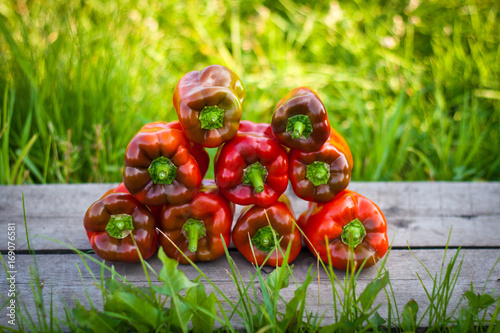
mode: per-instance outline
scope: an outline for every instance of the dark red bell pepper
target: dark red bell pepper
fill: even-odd
[[[310,205],[309,210],[303,213],[304,217],[300,218],[306,244],[312,253],[319,257],[323,262],[328,263],[330,258],[333,266],[340,269],[354,268],[359,269],[363,264],[363,268],[370,267],[386,254],[389,244],[387,234],[387,222],[380,208],[374,203],[365,197],[353,191],[345,190],[329,202],[324,204],[316,203]]]
[[[227,248],[230,242],[230,235],[233,216],[233,206],[225,197],[220,194],[213,180],[204,180],[202,186],[196,195],[190,202],[180,205],[164,205],[160,215],[160,231],[159,242],[168,257],[175,259],[182,264],[190,263],[185,257],[186,256],[192,261],[212,261],[225,254],[224,243]]]
[[[318,95],[312,89],[305,87],[300,87],[292,90],[283,98],[278,103],[272,118],[271,127],[275,137],[279,142],[287,147],[309,152],[318,150],[327,140],[330,135],[330,126],[326,110]]]
[[[333,199],[337,194],[346,189],[350,181],[353,164],[352,156],[349,147],[341,135],[332,128],[330,132],[330,136],[327,142],[316,151],[310,152],[304,152],[297,149],[290,149],[288,156],[289,158],[289,172],[290,182],[294,192],[298,197],[308,201],[321,202],[327,202]]]
[[[237,220],[232,232],[232,239],[234,244],[238,251],[244,255],[246,259],[258,266],[265,264],[276,267],[282,265],[284,260],[284,255],[288,252],[288,263],[291,263],[301,251],[302,245],[301,233],[296,225],[295,219],[290,206],[284,200],[280,200],[265,208],[254,205],[245,207]]]
[[[163,205],[159,206],[145,206],[152,212],[156,222],[157,226],[158,226],[160,219],[160,215]],[[106,192],[102,197],[103,197],[111,193],[125,193],[130,194],[130,193],[125,186],[123,182],[121,182],[118,186]]]
[[[202,179],[204,178],[208,169],[210,161],[210,158],[206,150],[202,145],[195,143],[191,142],[190,144],[189,151],[196,161],[198,165]],[[170,128],[183,131],[182,127],[178,121],[167,122],[161,121],[155,121],[157,122],[152,122],[144,125],[141,130],[147,129],[160,128]]]
[[[90,244],[95,253],[102,258],[109,261],[114,261],[135,262],[139,261],[139,255],[137,249],[139,250],[143,259],[148,259],[154,254],[157,249],[157,238],[155,218],[149,209],[134,198],[131,194],[123,193],[109,193],[91,205],[84,216],[84,224]],[[131,235],[132,235],[137,245],[137,248],[134,244]]]
[[[234,138],[224,144],[217,152],[214,163],[215,180],[222,194],[232,202],[241,205],[248,205],[255,204],[259,206],[268,206],[275,202],[286,189],[288,184],[288,162],[286,150],[277,142],[265,133],[270,133],[268,124],[254,124],[248,121],[241,121],[240,130]]]
[[[139,131],[132,139],[125,152],[125,167],[123,173],[123,182],[128,191],[137,198],[140,202],[149,206],[158,206],[166,203],[175,204],[182,204],[192,199],[201,185],[201,176],[199,167],[196,161],[189,151],[190,143],[185,136],[182,131],[169,128],[147,128]]]
[[[245,96],[245,92],[242,82],[236,74],[224,66],[213,65],[207,67],[201,71],[192,71],[186,74],[180,79],[175,88],[173,98],[173,103],[176,110],[180,124],[189,140],[207,147],[216,147],[229,140],[237,133],[239,124],[242,114],[242,106]]]

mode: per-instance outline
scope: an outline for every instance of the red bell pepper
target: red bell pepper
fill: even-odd
[[[305,87],[300,87],[292,90],[283,98],[278,103],[272,118],[271,125],[275,138],[282,144],[288,147],[308,152],[317,151],[326,141],[330,135],[330,126],[326,110],[318,95],[312,89]]]
[[[156,222],[157,227],[158,226],[160,219],[160,215],[163,205],[159,206],[145,206],[152,212]],[[106,192],[102,197],[112,193],[125,193],[130,194],[130,193],[125,186],[123,182],[121,182],[118,186]]]
[[[190,144],[189,151],[196,161],[200,170],[202,180],[205,176],[210,162],[210,158],[206,150],[202,145],[195,143],[191,142]],[[167,122],[161,121],[155,121],[157,122],[152,122],[144,125],[140,130],[159,128],[170,128],[182,131],[182,127],[178,121]]]
[[[148,208],[135,199],[132,195],[125,193],[109,193],[91,205],[84,216],[84,226],[86,230],[89,241],[95,253],[102,258],[109,261],[114,261],[135,262],[139,261],[138,248],[143,259],[147,259],[153,255],[157,249],[157,237],[155,220],[153,215]],[[132,235],[137,245],[137,249],[134,244],[131,235]]]
[[[125,152],[125,167],[123,173],[123,182],[129,192],[137,198],[140,202],[149,206],[158,206],[166,203],[175,204],[182,204],[192,199],[201,185],[201,176],[199,167],[196,161],[189,151],[190,143],[185,136],[182,131],[169,128],[147,128],[139,131],[132,139]]]
[[[224,243],[227,248],[230,242],[230,235],[233,216],[233,206],[225,197],[220,194],[213,180],[204,180],[202,187],[190,202],[180,205],[165,205],[162,209],[159,228],[161,232],[159,238],[159,242],[168,257],[175,259],[182,264],[190,263],[185,257],[186,256],[192,261],[212,261],[225,254]]]
[[[264,264],[276,267],[282,265],[284,260],[284,254],[288,253],[288,263],[291,263],[301,251],[302,245],[301,233],[296,225],[294,216],[290,207],[286,202],[280,198],[280,200],[265,208],[254,205],[245,207],[237,220],[232,232],[232,239],[234,244],[238,251],[244,255],[247,260],[259,266]]]
[[[229,140],[237,133],[239,124],[242,114],[242,106],[245,96],[245,92],[242,82],[236,74],[224,66],[214,65],[207,67],[201,71],[192,71],[184,75],[177,84],[174,91],[173,102],[180,123],[190,141],[200,144],[206,147],[216,147]]]
[[[289,174],[290,180],[294,193],[300,198],[308,201],[321,202],[327,202],[333,199],[337,194],[346,189],[350,181],[353,164],[352,156],[349,147],[341,135],[332,128],[330,134],[328,141],[316,151],[310,152],[306,152],[295,149],[290,149],[289,154]]]
[[[278,200],[279,196],[286,190],[288,183],[288,162],[286,150],[277,142],[268,136],[270,124],[254,124],[248,121],[242,121],[237,135],[231,140],[225,143],[217,152],[214,163],[215,180],[222,194],[232,202],[241,205],[248,205],[255,204],[259,206],[268,206]]]
[[[303,213],[304,217],[300,218],[306,244],[312,253],[319,257],[323,262],[328,263],[330,258],[333,266],[343,270],[354,267],[359,269],[363,264],[363,268],[370,267],[386,254],[388,249],[387,222],[382,212],[376,204],[358,193],[346,189],[327,204],[313,203],[307,211]]]

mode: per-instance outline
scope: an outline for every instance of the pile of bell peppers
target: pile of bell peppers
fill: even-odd
[[[281,266],[286,259],[289,264],[297,257],[304,245],[318,258],[340,269],[368,267],[375,264],[388,250],[387,223],[381,211],[372,201],[348,189],[354,160],[347,142],[329,123],[328,114],[318,94],[309,88],[301,87],[292,90],[278,101],[270,123],[256,123],[241,119],[246,89],[237,74],[224,66],[212,65],[200,71],[191,71],[180,78],[173,92],[173,105],[179,121],[158,121],[145,124],[131,139],[124,153],[123,182],[92,204],[84,217],[84,225],[92,248],[98,256],[109,261],[135,262],[150,258],[160,245],[168,256],[183,264],[199,261],[212,261],[224,255],[231,242],[244,257],[256,265]],[[289,184],[298,198],[309,202],[308,209],[296,219],[288,198],[284,193]],[[204,179],[211,160],[205,148],[218,147],[213,161],[214,179]],[[244,206],[239,216],[235,216],[235,205]]]

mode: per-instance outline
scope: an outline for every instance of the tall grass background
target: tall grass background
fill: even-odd
[[[500,92],[499,3],[493,0],[401,1],[259,1],[188,0],[184,1],[20,1],[7,0],[0,2],[0,183],[120,182],[124,151],[129,140],[142,125],[149,121],[177,119],[172,104],[173,88],[183,74],[213,64],[225,65],[237,73],[246,86],[247,98],[244,104],[243,119],[269,123],[278,100],[296,86],[309,86],[319,94],[328,111],[331,124],[347,139],[354,156],[353,180],[500,180]]]

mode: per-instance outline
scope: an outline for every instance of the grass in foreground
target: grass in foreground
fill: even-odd
[[[331,124],[344,136],[351,147],[355,161],[353,180],[500,180],[500,8],[495,0],[406,1],[319,1],[312,4],[302,1],[152,1],[144,2],[132,0],[116,2],[65,0],[45,2],[7,0],[0,6],[0,183],[115,182],[120,180],[125,147],[132,136],[147,121],[176,119],[171,100],[174,86],[183,74],[213,64],[223,64],[238,73],[246,86],[247,98],[244,104],[244,119],[269,122],[276,104],[290,89],[308,85],[320,95],[328,111]]]
[[[147,332],[151,331],[160,332],[178,331],[205,332],[219,331],[234,332],[243,329],[249,332],[361,332],[368,331],[381,332],[390,331],[411,332],[425,324],[431,332],[494,332],[499,326],[500,299],[494,297],[483,288],[481,293],[474,293],[474,286],[462,296],[455,309],[450,309],[449,302],[461,272],[460,248],[447,262],[445,250],[441,272],[430,272],[424,267],[432,282],[432,286],[426,286],[422,283],[430,305],[423,310],[415,300],[411,300],[400,310],[394,296],[389,273],[385,268],[386,257],[378,266],[377,276],[360,292],[357,280],[360,272],[349,268],[341,280],[329,264],[319,263],[318,269],[327,273],[328,281],[321,281],[321,288],[332,289],[332,308],[324,310],[333,313],[334,324],[323,324],[324,313],[311,313],[306,306],[307,292],[314,280],[316,272],[311,266],[302,282],[294,277],[292,266],[284,265],[268,273],[258,266],[246,279],[226,250],[230,276],[239,296],[237,300],[232,300],[193,263],[200,276],[193,280],[188,279],[175,260],[168,258],[160,248],[158,256],[163,265],[158,273],[145,261],[141,261],[148,283],[144,286],[136,286],[115,270],[114,266],[109,266],[92,255],[84,253],[70,246],[62,244],[78,253],[95,286],[101,290],[103,309],[96,308],[87,290],[82,271],[78,268],[90,307],[84,307],[79,299],[73,307],[65,306],[65,318],[55,317],[51,290],[49,301],[43,299],[40,279],[37,270],[36,257],[33,253],[34,264],[31,268],[31,285],[37,313],[31,312],[24,306],[17,310],[17,328],[2,327],[5,331],[20,332],[27,330],[45,332],[61,332],[69,328],[72,332]],[[282,290],[289,287],[294,289],[292,298],[282,296]],[[90,269],[88,262],[92,262],[100,267],[100,272]],[[380,297],[386,298],[386,309],[381,309]],[[378,313],[383,310],[389,315],[385,319]],[[24,304],[21,299],[17,299],[17,304]],[[206,287],[214,291],[207,294]]]

